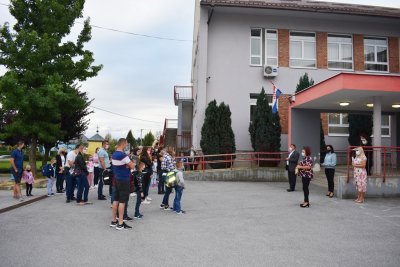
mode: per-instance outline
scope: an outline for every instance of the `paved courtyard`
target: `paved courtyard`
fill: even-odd
[[[119,231],[109,228],[111,209],[108,201],[98,201],[93,190],[89,197],[94,205],[78,206],[74,203],[66,204],[64,195],[58,195],[0,214],[0,266],[201,266],[400,266],[400,199],[367,199],[366,204],[358,205],[351,200],[328,199],[321,188],[312,185],[310,192],[311,209],[302,209],[298,206],[302,201],[302,191],[287,193],[287,183],[196,182],[190,180],[183,195],[183,207],[188,213],[184,215],[177,215],[172,212],[162,211],[158,208],[162,198],[151,189],[152,205],[142,205],[143,219],[128,223],[134,227],[132,231]],[[130,199],[129,216],[133,215],[134,200]]]

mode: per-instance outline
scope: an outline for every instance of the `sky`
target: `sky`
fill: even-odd
[[[147,0],[143,1],[135,0],[86,0],[83,16],[78,22],[89,17],[92,25],[133,33],[183,40],[186,41],[175,41],[150,38],[92,27],[92,40],[85,47],[94,53],[95,63],[104,65],[97,77],[91,78],[81,84],[81,89],[88,92],[89,97],[94,99],[92,104],[94,113],[89,115],[90,125],[85,135],[89,138],[95,134],[98,126],[100,136],[104,136],[109,133],[115,138],[125,137],[130,129],[136,138],[150,131],[154,133],[162,131],[165,118],[172,119],[177,119],[177,109],[173,101],[173,85],[190,85],[193,36],[194,10],[195,0]],[[336,2],[369,5],[376,5],[400,8],[400,0],[341,0]],[[7,22],[13,23],[13,18],[4,4],[9,4],[9,0],[0,0],[0,24]],[[71,34],[72,40],[82,28],[82,23],[76,23]],[[5,69],[0,65],[0,75],[4,74]]]

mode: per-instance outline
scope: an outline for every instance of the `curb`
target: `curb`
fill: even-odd
[[[5,212],[10,211],[17,208],[33,203],[46,198],[48,197],[47,195],[43,195],[30,200],[24,201],[14,205],[1,209],[0,210],[0,214],[1,214]]]

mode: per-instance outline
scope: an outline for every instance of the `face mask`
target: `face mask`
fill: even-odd
[[[292,147],[290,147],[288,148],[289,152],[292,152],[293,151]]]
[[[104,149],[108,150],[109,149],[109,145],[106,145],[106,148]]]
[[[300,154],[304,157],[305,157],[305,153],[303,152]]]
[[[331,149],[329,148],[327,148],[327,152],[330,153],[331,151]]]
[[[27,170],[27,172],[31,172],[31,170]]]
[[[361,154],[361,152],[357,150],[356,153],[357,156]]]
[[[365,139],[361,139],[362,144],[366,145],[367,144],[367,140]]]

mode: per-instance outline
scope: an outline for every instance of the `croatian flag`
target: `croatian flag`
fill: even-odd
[[[276,88],[274,84],[273,87],[273,91],[272,108],[272,112],[274,115],[277,111],[278,107],[278,102],[279,96],[280,96],[282,92],[277,88]]]

